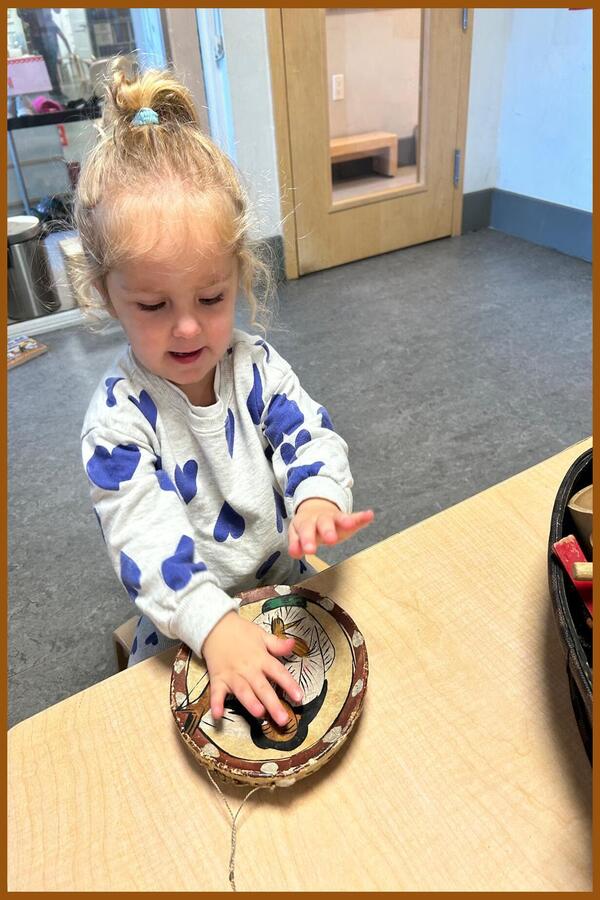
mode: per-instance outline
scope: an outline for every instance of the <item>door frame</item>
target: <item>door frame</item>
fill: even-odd
[[[265,11],[277,155],[286,278],[290,280],[299,278],[299,263],[294,193],[294,183],[288,112],[287,87],[282,8],[266,8]],[[458,108],[455,139],[455,147],[460,150],[460,163],[457,182],[453,196],[452,223],[451,236],[461,235],[465,152],[473,26],[473,9],[456,8],[456,13],[467,26],[464,32],[460,58]]]

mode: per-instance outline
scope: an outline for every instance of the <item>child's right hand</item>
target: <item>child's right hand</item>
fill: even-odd
[[[225,696],[229,693],[234,694],[243,705],[254,717],[261,718],[265,716],[265,710],[281,727],[287,723],[288,717],[270,682],[274,682],[282,687],[290,697],[298,702],[302,699],[302,692],[297,682],[276,657],[290,654],[294,645],[294,638],[280,638],[267,632],[254,623],[244,619],[231,610],[213,628],[203,643],[202,652],[210,676],[210,701],[212,717],[216,720],[223,716]]]

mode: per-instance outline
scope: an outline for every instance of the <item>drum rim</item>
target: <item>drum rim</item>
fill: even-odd
[[[185,715],[176,709],[175,695],[184,688],[188,662],[193,652],[184,644],[180,645],[173,664],[170,695],[171,709],[180,735],[198,761],[230,782],[235,783],[268,786],[288,786],[321,768],[341,748],[362,712],[368,677],[368,657],[364,637],[351,616],[328,595],[299,586],[286,586],[286,594],[279,594],[274,585],[261,587],[240,594],[240,606],[280,596],[297,595],[316,603],[325,599],[332,603],[332,608],[327,610],[345,629],[351,638],[355,633],[361,637],[357,647],[352,640],[354,665],[352,679],[353,687],[362,682],[360,689],[355,694],[350,690],[330,729],[308,748],[292,753],[288,758],[277,760],[245,760],[229,755],[219,747],[217,758],[203,754],[202,749],[210,745],[217,746],[210,739],[196,731],[193,736],[184,733],[182,721]],[[276,762],[279,768],[276,772],[260,770],[267,762]],[[177,660],[183,660],[185,664],[178,673],[174,670]]]

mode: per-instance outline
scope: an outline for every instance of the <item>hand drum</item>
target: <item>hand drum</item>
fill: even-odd
[[[256,786],[287,786],[316,771],[330,759],[346,740],[361,712],[367,684],[368,662],[364,638],[349,615],[329,598],[311,590],[281,586],[261,587],[242,594],[239,614],[278,636],[296,638],[292,654],[281,661],[301,686],[304,696],[300,703],[291,700],[279,686],[274,686],[290,718],[282,728],[269,718],[257,720],[231,695],[227,696],[223,718],[215,723],[210,712],[209,678],[204,662],[183,643],[174,660],[171,683],[171,706],[180,734],[198,761],[231,782]]]

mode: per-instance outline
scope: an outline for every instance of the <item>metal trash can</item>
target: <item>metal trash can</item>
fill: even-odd
[[[45,248],[41,239],[41,229],[39,219],[34,216],[8,217],[8,317],[21,321],[57,311],[60,307],[60,300],[53,286],[51,272]]]

